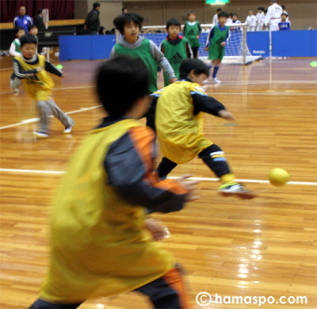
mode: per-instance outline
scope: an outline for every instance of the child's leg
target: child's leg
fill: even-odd
[[[65,127],[66,128],[72,127],[74,123],[74,120],[63,112],[54,101],[53,99],[49,99],[47,102],[49,109],[50,107],[51,112],[56,118],[60,120]]]
[[[191,47],[193,54],[193,58],[197,58],[198,56],[198,51],[199,47]]]
[[[174,309],[188,309],[189,307],[188,301],[182,274],[180,269],[177,267],[171,270],[166,274],[160,278],[145,285],[135,290],[149,297],[155,309],[167,309],[165,308]]]
[[[159,165],[157,169],[158,176],[161,178],[163,178],[167,176],[177,165],[177,164],[165,157],[163,157],[162,160]]]
[[[74,309],[78,308],[81,304],[82,303],[72,304],[56,304],[50,303],[39,299],[33,303],[29,309]]]
[[[235,177],[230,168],[225,157],[224,153],[220,147],[214,144],[211,145],[199,153],[199,158],[203,160],[206,165],[212,170],[221,181],[223,184],[228,183],[233,183],[235,179]]]
[[[217,75],[220,67],[221,61],[222,60],[213,60],[212,62],[214,66],[213,72],[212,75],[213,79],[217,79]]]
[[[244,199],[251,199],[257,196],[250,191],[246,190],[243,185],[240,184],[235,181],[235,176],[231,171],[226,159],[224,153],[221,148],[214,144],[211,145],[199,153],[199,158],[201,158],[204,162],[220,179],[222,183],[218,190],[225,196],[237,196]]]
[[[50,109],[47,104],[46,101],[37,101],[36,104],[38,109],[39,117],[40,119],[38,132],[46,135],[48,134],[49,124]]]

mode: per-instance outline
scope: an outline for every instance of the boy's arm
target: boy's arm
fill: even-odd
[[[171,66],[170,64],[164,55],[159,49],[153,41],[150,41],[150,43],[151,53],[153,57],[159,64],[163,69],[166,74],[168,75],[169,79],[176,78],[175,75],[174,71]]]
[[[194,110],[194,114],[198,114],[199,112],[203,112],[211,114],[215,116],[220,116],[219,113],[222,110],[226,110],[225,106],[221,103],[212,97],[208,96],[201,87],[194,87],[196,88],[192,89],[190,93],[193,100]]]
[[[18,62],[15,58],[13,62],[13,67],[15,75],[20,79],[31,77],[37,74],[39,72],[35,69],[26,71],[24,71],[19,62]]]
[[[212,39],[214,35],[214,26],[210,31],[208,35],[207,36],[205,47],[206,48],[208,48]]]
[[[154,142],[154,133],[147,128],[141,127],[136,127],[131,129],[123,136],[118,140],[112,144],[104,161],[104,166],[106,170],[108,178],[108,184],[114,188],[122,198],[133,206],[142,206],[152,211],[156,211],[166,213],[181,210],[184,206],[188,191],[185,191],[181,185],[175,181],[159,179],[154,170],[153,164]]]
[[[45,70],[50,73],[58,76],[61,77],[63,76],[63,72],[59,69],[57,69],[54,65],[47,61],[45,61]]]
[[[22,55],[20,53],[16,52],[16,44],[15,46],[14,42],[12,42],[9,50],[9,54],[14,57]]]

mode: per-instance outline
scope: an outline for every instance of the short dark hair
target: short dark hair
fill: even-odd
[[[280,14],[282,15],[280,16],[285,15],[287,18],[288,14],[284,12],[285,13]]]
[[[28,27],[28,31],[29,31],[34,28],[38,28],[37,29],[39,28],[34,24],[33,24]]]
[[[195,15],[195,12],[192,11],[188,13],[187,16],[188,18],[190,14],[191,16],[191,14]]]
[[[128,8],[123,7],[122,10],[122,12]]]
[[[138,99],[142,98],[149,94],[149,73],[145,65],[141,59],[127,55],[120,55],[108,61],[103,62],[98,69],[95,80],[97,88],[97,95],[104,108],[110,116],[119,117],[124,115],[131,109]]]
[[[218,8],[216,12],[221,12],[223,10],[220,8]]]
[[[280,6],[285,10],[285,6],[283,5]]]
[[[22,27],[18,26],[19,27],[15,27],[14,30],[14,35],[16,35],[20,30],[24,30],[24,31],[26,30]]]
[[[235,13],[232,13],[232,18],[234,16],[238,17],[239,16]]]
[[[38,12],[38,14],[41,14],[43,11],[43,9],[39,9]]]
[[[125,14],[122,14],[116,17],[113,21],[114,26],[116,27],[123,36],[124,33],[124,26],[125,24],[133,22],[139,26],[141,31],[143,20],[145,19],[140,15],[135,13],[129,13]]]
[[[177,20],[175,19],[171,19],[167,21],[166,26],[166,30],[168,30],[170,26],[177,26],[181,27],[181,23]]]
[[[218,14],[218,18],[223,17],[224,17],[228,18],[229,16],[230,15],[226,12],[222,11]]]
[[[20,39],[20,41],[21,47],[26,44],[36,44],[37,46],[37,41],[34,35],[30,34],[27,34],[23,35]]]
[[[94,3],[93,4],[93,9],[97,9],[96,8],[101,6],[100,3],[96,2]]]
[[[199,59],[192,58],[190,59],[186,59],[182,62],[179,70],[180,76],[181,79],[186,78],[190,72],[194,70],[194,74],[198,75],[203,74],[207,74],[205,75],[209,76],[209,69],[205,63]]]
[[[257,10],[260,10],[264,12],[265,8],[264,10],[264,7],[258,7]]]

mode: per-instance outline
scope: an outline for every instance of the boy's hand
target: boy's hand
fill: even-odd
[[[40,66],[36,68],[37,72],[40,72],[44,69],[42,68],[44,67]]]
[[[204,49],[205,51],[209,51],[209,47],[205,47]]]
[[[234,116],[229,112],[225,110],[222,110],[218,112],[218,115],[222,118],[229,121],[233,121],[236,120]]]
[[[196,39],[199,39],[200,37],[201,36],[197,35]]]
[[[177,81],[177,79],[175,76],[174,78],[170,78],[169,80],[171,84]]]
[[[224,46],[228,44],[226,42],[222,42],[220,45],[224,47]]]
[[[196,185],[200,182],[197,180],[186,180],[192,176],[193,175],[182,175],[178,181],[181,186],[187,191],[190,191],[187,193],[186,200],[187,201],[191,201],[196,200],[200,198],[194,191],[196,190]]]
[[[170,233],[167,227],[163,225],[158,221],[152,218],[148,218],[145,220],[145,224],[147,228],[152,234],[153,237],[156,241],[165,239],[169,237]]]

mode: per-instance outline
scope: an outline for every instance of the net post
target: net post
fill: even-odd
[[[243,37],[242,42],[243,46],[242,55],[243,56],[242,59],[244,66],[246,63],[246,59],[247,43],[247,30],[245,27],[243,30]]]

